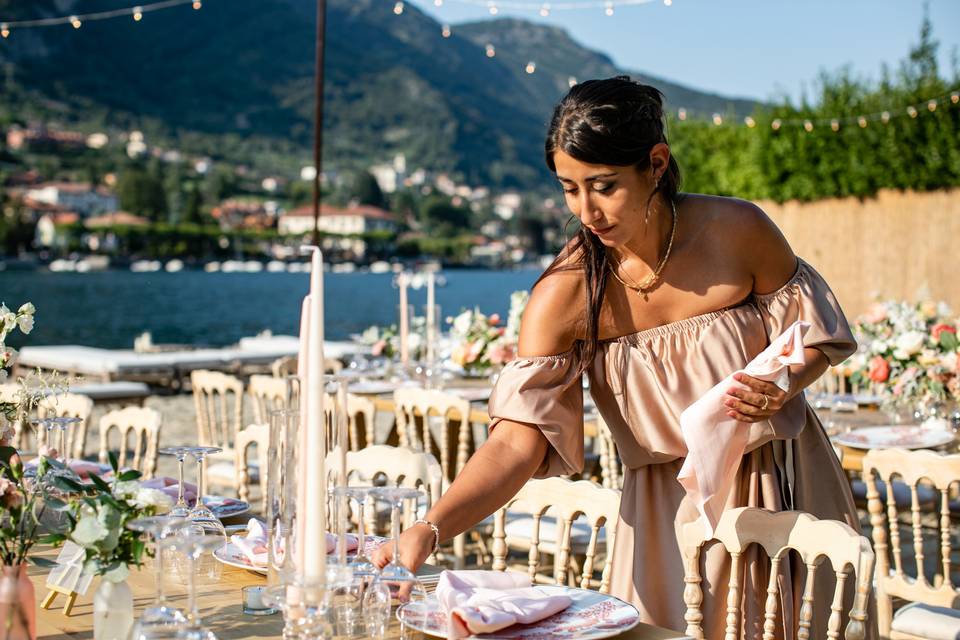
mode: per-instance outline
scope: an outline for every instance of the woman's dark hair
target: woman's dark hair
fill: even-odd
[[[651,149],[658,143],[666,143],[662,93],[654,87],[633,81],[627,75],[588,81],[573,86],[554,109],[545,143],[545,161],[551,171],[556,172],[554,154],[560,150],[575,159],[586,163],[636,167],[642,171],[649,166]],[[581,226],[577,234],[536,282],[561,269],[583,269],[586,287],[586,340],[578,343],[580,374],[589,367],[596,352],[599,339],[599,317],[610,267],[604,247],[598,238]],[[651,198],[660,193],[668,203],[676,199],[680,181],[680,170],[671,153],[668,166]]]

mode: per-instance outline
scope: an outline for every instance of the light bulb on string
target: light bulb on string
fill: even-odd
[[[605,9],[604,11],[606,16],[613,16],[614,14],[614,6],[612,1],[607,1],[605,4]]]
[[[812,121],[808,120],[806,120],[803,125],[805,130],[808,132],[812,132],[814,128],[814,125]]]
[[[934,112],[936,109],[938,105],[938,101],[935,99],[933,99],[929,101],[928,100],[927,107],[930,112]]]
[[[780,129],[782,125],[782,121],[780,119],[776,119],[772,121],[771,126],[774,131],[776,131]]]
[[[138,21],[138,22],[142,19],[143,15],[142,11],[142,7],[137,6],[133,8],[133,17],[134,21]]]
[[[488,3],[488,9],[490,14],[493,15],[497,15],[499,11],[497,7],[495,2],[492,0]]]
[[[840,127],[840,122],[836,119],[832,119],[831,122],[831,129],[835,132],[839,131]]]
[[[533,74],[536,70],[536,63],[533,61],[529,61],[531,62],[528,62],[525,68],[526,73],[531,74]]]
[[[539,15],[543,17],[548,17],[550,13],[550,7],[549,3],[544,3],[541,7],[539,11]]]
[[[489,58],[492,58],[496,55],[495,48],[493,44],[487,44],[485,48],[486,52],[486,56]]]
[[[664,5],[667,6],[667,7],[672,6],[672,0],[664,0]]]
[[[195,0],[192,4],[192,8],[195,10],[199,10],[202,8],[202,4],[201,0]]]
[[[911,118],[916,118],[918,114],[917,110],[914,106],[910,105],[912,106],[908,106],[906,110],[908,114],[909,114]]]
[[[451,29],[449,25],[443,25],[442,29],[441,34],[443,38],[449,38],[451,35]]]
[[[441,7],[443,4],[443,0],[434,0],[434,5],[437,7]]]
[[[404,5],[403,1],[399,1],[395,3],[393,10],[394,14],[399,16],[403,13],[404,9]]]
[[[722,117],[720,114],[717,113],[713,114],[712,119],[714,125],[718,126],[722,125],[723,121]]]
[[[0,24],[0,35],[4,38],[8,38],[10,34],[10,31],[7,23],[4,23]]]
[[[756,121],[750,116],[746,116],[744,119],[744,122],[748,128],[753,128],[756,126]]]
[[[685,121],[687,117],[687,110],[684,108],[679,108],[678,113],[678,119],[682,121]]]
[[[957,104],[960,100],[960,92],[953,92],[950,97],[952,103]]]
[[[70,16],[69,20],[74,29],[79,29],[82,25],[82,23],[78,17],[78,16],[74,15]]]
[[[887,111],[883,111],[881,114],[881,119],[884,124],[885,124],[889,123],[890,117],[890,113]]]
[[[577,85],[578,83],[577,78],[574,76],[569,76],[568,79],[568,86],[571,88]]]
[[[861,128],[866,128],[868,123],[867,119],[863,116],[858,117],[858,123]]]

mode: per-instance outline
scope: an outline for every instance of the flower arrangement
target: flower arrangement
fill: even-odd
[[[373,325],[362,332],[360,339],[361,343],[371,346],[371,356],[392,358],[400,354],[400,336],[396,323],[388,326],[382,326]],[[408,346],[410,357],[415,360],[421,359],[425,356],[426,340],[426,318],[421,316],[416,316],[411,319],[410,331],[408,335]]]
[[[58,541],[57,535],[42,536],[40,524],[47,510],[63,510],[67,505],[57,497],[59,493],[50,481],[52,469],[58,464],[48,457],[41,457],[32,476],[28,477],[16,450],[8,446],[0,446],[0,561],[4,566],[15,567],[24,564],[29,558],[36,564],[46,564],[29,556],[30,549],[38,542],[53,543]]]
[[[520,319],[529,297],[529,293],[525,291],[516,291],[511,296],[511,304],[506,326],[499,326],[501,321],[499,314],[484,315],[478,308],[464,311],[454,318],[447,318],[447,322],[451,325],[450,335],[454,345],[451,356],[452,361],[469,373],[480,373],[505,364],[516,358],[519,335]]]
[[[17,312],[13,312],[4,304],[0,303],[0,382],[5,382],[9,376],[8,368],[12,367],[16,362],[18,352],[12,347],[6,345],[6,338],[14,330],[18,328],[25,335],[33,331],[35,308],[32,303],[27,302],[20,307]],[[0,399],[0,414],[11,422],[16,419],[21,412],[20,402],[14,402],[8,399]]]
[[[856,385],[869,386],[887,396],[890,401],[904,405],[925,405],[960,401],[960,356],[958,350],[957,322],[946,303],[929,301],[914,303],[899,301],[884,301],[873,304],[864,315],[857,319],[853,329],[861,348],[842,367],[849,371],[851,382]]]

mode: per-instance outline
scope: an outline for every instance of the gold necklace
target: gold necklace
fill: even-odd
[[[646,300],[648,296],[647,292],[659,279],[660,275],[670,256],[675,236],[677,226],[678,216],[675,204],[671,199],[672,223],[670,237],[663,257],[658,264],[655,270],[640,283],[633,282],[631,285],[626,282],[617,274],[617,269],[621,268],[622,263],[614,258],[617,266],[611,270],[611,274],[622,284],[629,289],[634,290],[638,296],[642,296]]]

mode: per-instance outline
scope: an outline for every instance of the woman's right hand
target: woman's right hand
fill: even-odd
[[[427,524],[419,523],[410,527],[401,533],[399,543],[401,564],[411,571],[416,572],[429,556],[433,550],[435,540],[435,536],[432,529]],[[388,540],[373,552],[372,561],[378,568],[382,568],[393,560],[393,547],[392,540]]]

